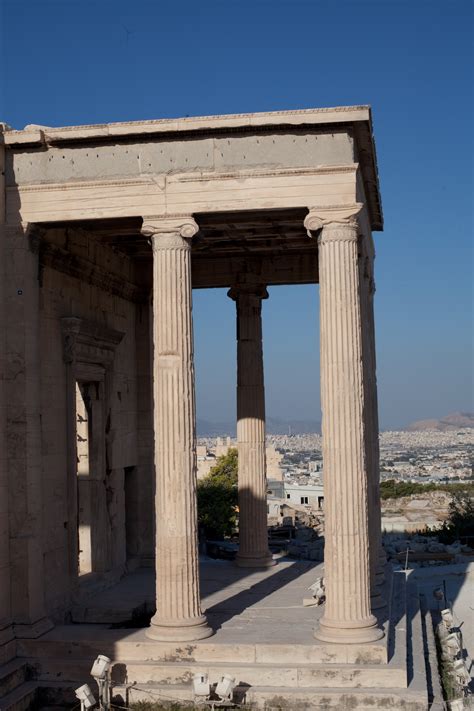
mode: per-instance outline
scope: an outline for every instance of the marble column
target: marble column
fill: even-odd
[[[153,639],[164,641],[192,641],[210,636],[213,632],[201,610],[197,529],[196,483],[196,451],[191,266],[191,238],[199,231],[196,222],[191,217],[145,218],[142,232],[151,238],[153,253],[153,342],[154,348],[153,373],[156,497],[156,612],[146,633]]]
[[[379,567],[379,555],[381,544],[381,530],[379,476],[379,460],[376,392],[373,329],[372,296],[371,292],[373,283],[370,266],[370,259],[367,255],[367,237],[364,237],[359,262],[359,271],[361,298],[362,328],[363,334],[364,393],[365,448],[368,477],[368,521],[371,600],[371,610],[381,609],[386,604],[381,594]]]
[[[340,643],[364,643],[380,639],[383,635],[370,609],[370,585],[368,519],[368,488],[364,430],[364,381],[361,306],[358,255],[358,227],[356,221],[349,219],[325,223],[318,219],[313,220],[310,212],[304,223],[311,230],[322,227],[319,237],[320,313],[321,388],[325,501],[325,568],[326,600],[325,611],[315,635],[320,641]]]
[[[266,568],[274,564],[268,545],[267,512],[266,450],[265,433],[265,406],[261,308],[263,299],[269,298],[266,288],[260,284],[242,283],[230,289],[228,295],[236,302],[237,322],[237,419],[238,465],[239,537],[239,551],[236,558],[237,566],[252,568]]]
[[[382,526],[380,488],[380,458],[377,383],[376,372],[376,356],[374,306],[375,285],[374,276],[374,261],[372,257],[370,263],[368,298],[368,318],[369,350],[371,362],[372,384],[369,404],[372,415],[372,455],[374,464],[373,469],[373,475],[371,483],[373,508],[373,540],[371,540],[371,547],[374,551],[374,557],[377,561],[375,568],[375,581],[377,585],[383,584],[385,578],[384,571],[386,557],[382,542]]]

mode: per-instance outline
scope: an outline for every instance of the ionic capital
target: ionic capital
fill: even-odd
[[[363,203],[357,203],[347,206],[338,206],[323,208],[310,207],[307,215],[304,221],[304,225],[307,231],[308,237],[313,237],[314,233],[318,232],[324,227],[331,225],[337,225],[341,226],[357,224],[357,217],[363,206]]]
[[[227,293],[228,297],[235,301],[243,297],[253,297],[260,300],[269,298],[268,292],[266,286],[263,284],[256,278],[246,274],[244,277],[231,287]]]
[[[143,218],[141,233],[145,236],[151,239],[153,250],[180,247],[190,248],[190,240],[199,232],[199,227],[193,217],[188,215],[175,215],[171,216],[151,216]]]

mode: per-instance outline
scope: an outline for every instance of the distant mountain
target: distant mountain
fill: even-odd
[[[432,419],[416,421],[412,423],[405,428],[406,431],[417,431],[436,430],[444,432],[449,431],[453,431],[462,428],[474,428],[474,413],[459,413],[450,414],[440,419]]]
[[[267,434],[301,434],[320,433],[321,429],[321,423],[317,420],[283,420],[269,417],[266,421],[266,426]],[[197,423],[197,434],[201,437],[215,437],[228,435],[234,437],[236,436],[236,422],[222,422],[216,423],[198,418]]]

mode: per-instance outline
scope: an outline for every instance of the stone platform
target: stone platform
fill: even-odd
[[[145,637],[145,628],[117,626],[118,619],[130,619],[132,611],[152,607],[154,583],[152,571],[139,569],[110,590],[98,592],[77,606],[76,614],[89,622],[57,627],[37,640],[19,640],[19,655],[33,668],[38,684],[49,690],[49,696],[91,682],[89,672],[97,653],[106,654],[113,659],[114,692],[124,701],[149,700],[192,699],[191,678],[197,672],[206,672],[213,683],[225,672],[237,678],[239,696],[259,708],[311,709],[315,708],[360,709],[396,708],[417,711],[428,708],[422,625],[417,596],[407,588],[404,574],[394,574],[391,613],[380,620],[386,633],[384,639],[372,644],[356,645],[332,645],[319,642],[313,637],[313,630],[324,608],[303,607],[302,599],[309,596],[308,588],[323,571],[321,563],[281,561],[273,568],[262,571],[246,571],[229,562],[216,561],[202,563],[203,606],[215,631],[215,636],[198,642],[175,644],[156,642]]]

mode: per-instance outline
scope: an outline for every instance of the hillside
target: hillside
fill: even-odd
[[[457,430],[461,428],[474,428],[474,413],[459,413],[450,414],[440,419],[432,419],[416,421],[408,425],[405,429],[408,431],[418,431],[435,430],[444,432]]]

